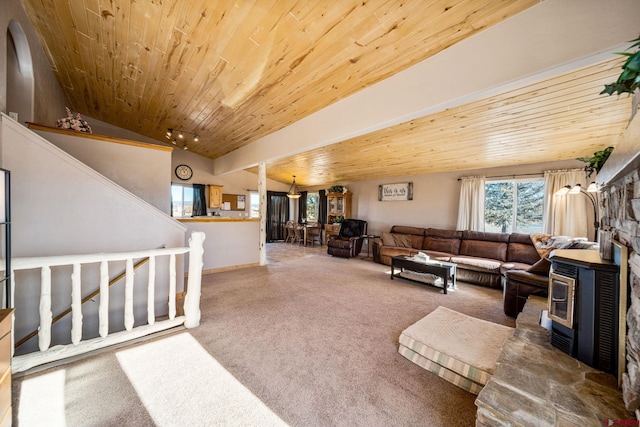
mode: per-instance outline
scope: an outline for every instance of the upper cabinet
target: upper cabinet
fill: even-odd
[[[222,208],[222,190],[223,186],[213,185],[209,185],[209,208]]]
[[[341,222],[342,219],[349,218],[351,217],[351,198],[352,194],[348,192],[344,193],[327,193],[327,224],[331,224],[335,223],[337,217],[342,217],[336,222]]]

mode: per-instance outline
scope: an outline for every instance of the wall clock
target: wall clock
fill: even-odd
[[[189,180],[193,176],[193,172],[191,168],[187,165],[181,164],[183,165],[178,165],[175,170],[175,173],[178,178],[182,180]]]

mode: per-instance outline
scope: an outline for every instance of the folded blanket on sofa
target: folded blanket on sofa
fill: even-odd
[[[552,251],[558,249],[597,249],[597,243],[589,241],[585,238],[579,237],[557,236],[541,233],[534,234],[531,234],[531,239],[541,258],[547,258]]]

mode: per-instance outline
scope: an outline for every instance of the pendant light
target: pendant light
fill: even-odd
[[[287,197],[292,199],[296,199],[300,198],[301,195],[296,184],[295,178],[295,174],[293,177],[293,181],[289,190],[287,194]]]

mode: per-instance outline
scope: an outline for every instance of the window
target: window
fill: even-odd
[[[172,215],[174,217],[182,217],[191,216],[193,212],[193,187],[185,185],[171,184],[171,191]]]
[[[542,232],[544,181],[541,177],[537,179],[500,181],[485,182],[485,231],[507,233],[515,232],[526,233],[537,233]]]
[[[307,222],[319,222],[319,192],[308,192],[306,202],[306,214]]]
[[[259,218],[260,216],[259,205],[259,193],[258,193],[254,191],[250,191],[249,193],[250,197],[250,217],[253,218]]]

